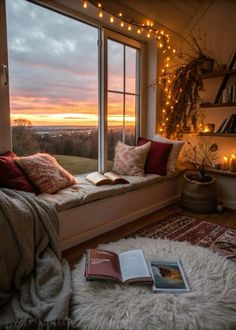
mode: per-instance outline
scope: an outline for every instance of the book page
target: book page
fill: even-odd
[[[84,178],[88,181],[95,185],[104,184],[110,184],[112,183],[110,179],[105,176],[101,173],[97,172],[93,172],[89,174]]]
[[[133,250],[122,253],[119,255],[119,259],[122,278],[123,281],[125,281],[133,279],[139,279],[140,277],[140,280],[150,279],[151,277],[149,270],[144,257],[143,252],[141,249],[136,249],[138,250]]]
[[[108,178],[115,183],[129,183],[126,179],[118,175],[117,174],[110,171],[111,172],[108,172],[104,173],[104,176]]]

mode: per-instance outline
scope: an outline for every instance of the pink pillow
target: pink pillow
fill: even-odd
[[[49,194],[55,193],[61,189],[72,185],[77,183],[76,177],[74,177],[62,167],[57,163],[56,159],[48,154],[38,153],[32,156],[22,157],[14,159],[28,177],[33,184],[42,192],[47,193],[51,193]]]
[[[7,152],[0,156],[0,186],[12,189],[20,190],[28,192],[36,192],[36,189],[35,189],[27,178],[22,171],[17,165],[14,160],[16,156],[13,152],[9,151],[7,151]]]
[[[151,142],[151,146],[148,154],[145,166],[145,173],[149,173],[161,175],[166,175],[166,171],[168,159],[170,153],[172,148],[172,144],[168,143],[162,143],[150,140],[145,138],[139,137],[137,144],[139,146],[144,144],[150,141]]]
[[[151,143],[149,142],[142,146],[130,146],[125,144],[120,141],[118,141],[115,151],[115,156],[113,166],[113,172],[118,173],[116,174],[135,176],[144,176],[144,167],[145,163]]]

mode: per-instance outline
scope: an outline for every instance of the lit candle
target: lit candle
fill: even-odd
[[[229,168],[231,172],[236,172],[236,158],[234,154],[231,154],[230,163],[229,164]]]
[[[228,157],[224,156],[223,159],[222,169],[223,171],[227,171],[229,168],[229,162]]]

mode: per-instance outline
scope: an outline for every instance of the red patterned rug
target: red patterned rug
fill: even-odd
[[[217,253],[226,257],[231,260],[236,261],[236,230],[212,223],[201,220],[195,219],[191,217],[178,214],[174,214],[167,217],[147,226],[131,235],[132,237],[137,236],[153,238],[165,238],[178,241],[186,241],[194,245],[206,247]]]

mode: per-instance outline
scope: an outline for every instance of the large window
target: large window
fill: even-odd
[[[8,51],[9,61],[10,103],[12,130],[12,140],[14,152],[19,155],[27,155],[37,152],[48,152],[54,155],[60,163],[74,174],[97,169],[98,149],[98,53],[97,49],[98,29],[65,16],[22,0],[6,1],[7,7]]]
[[[139,111],[139,103],[140,103],[138,70],[139,64],[139,50],[108,38],[108,67],[107,72],[108,76],[107,89],[108,105],[107,109],[108,121],[108,160],[113,160],[115,147],[118,140],[120,140],[130,145],[134,145],[136,141],[137,116]]]
[[[6,1],[7,31],[9,78],[10,106],[8,112],[11,123],[12,141],[12,147],[17,155],[27,155],[37,152],[48,152],[56,157],[61,165],[68,169],[73,175],[98,170],[103,170],[111,167],[116,143],[119,139],[128,144],[135,144],[139,126],[140,90],[140,59],[142,45],[138,42],[99,27],[82,22],[77,19],[59,13],[58,7],[56,12],[23,0]],[[6,122],[1,121],[0,115],[0,130]],[[0,8],[3,11],[4,6]]]

